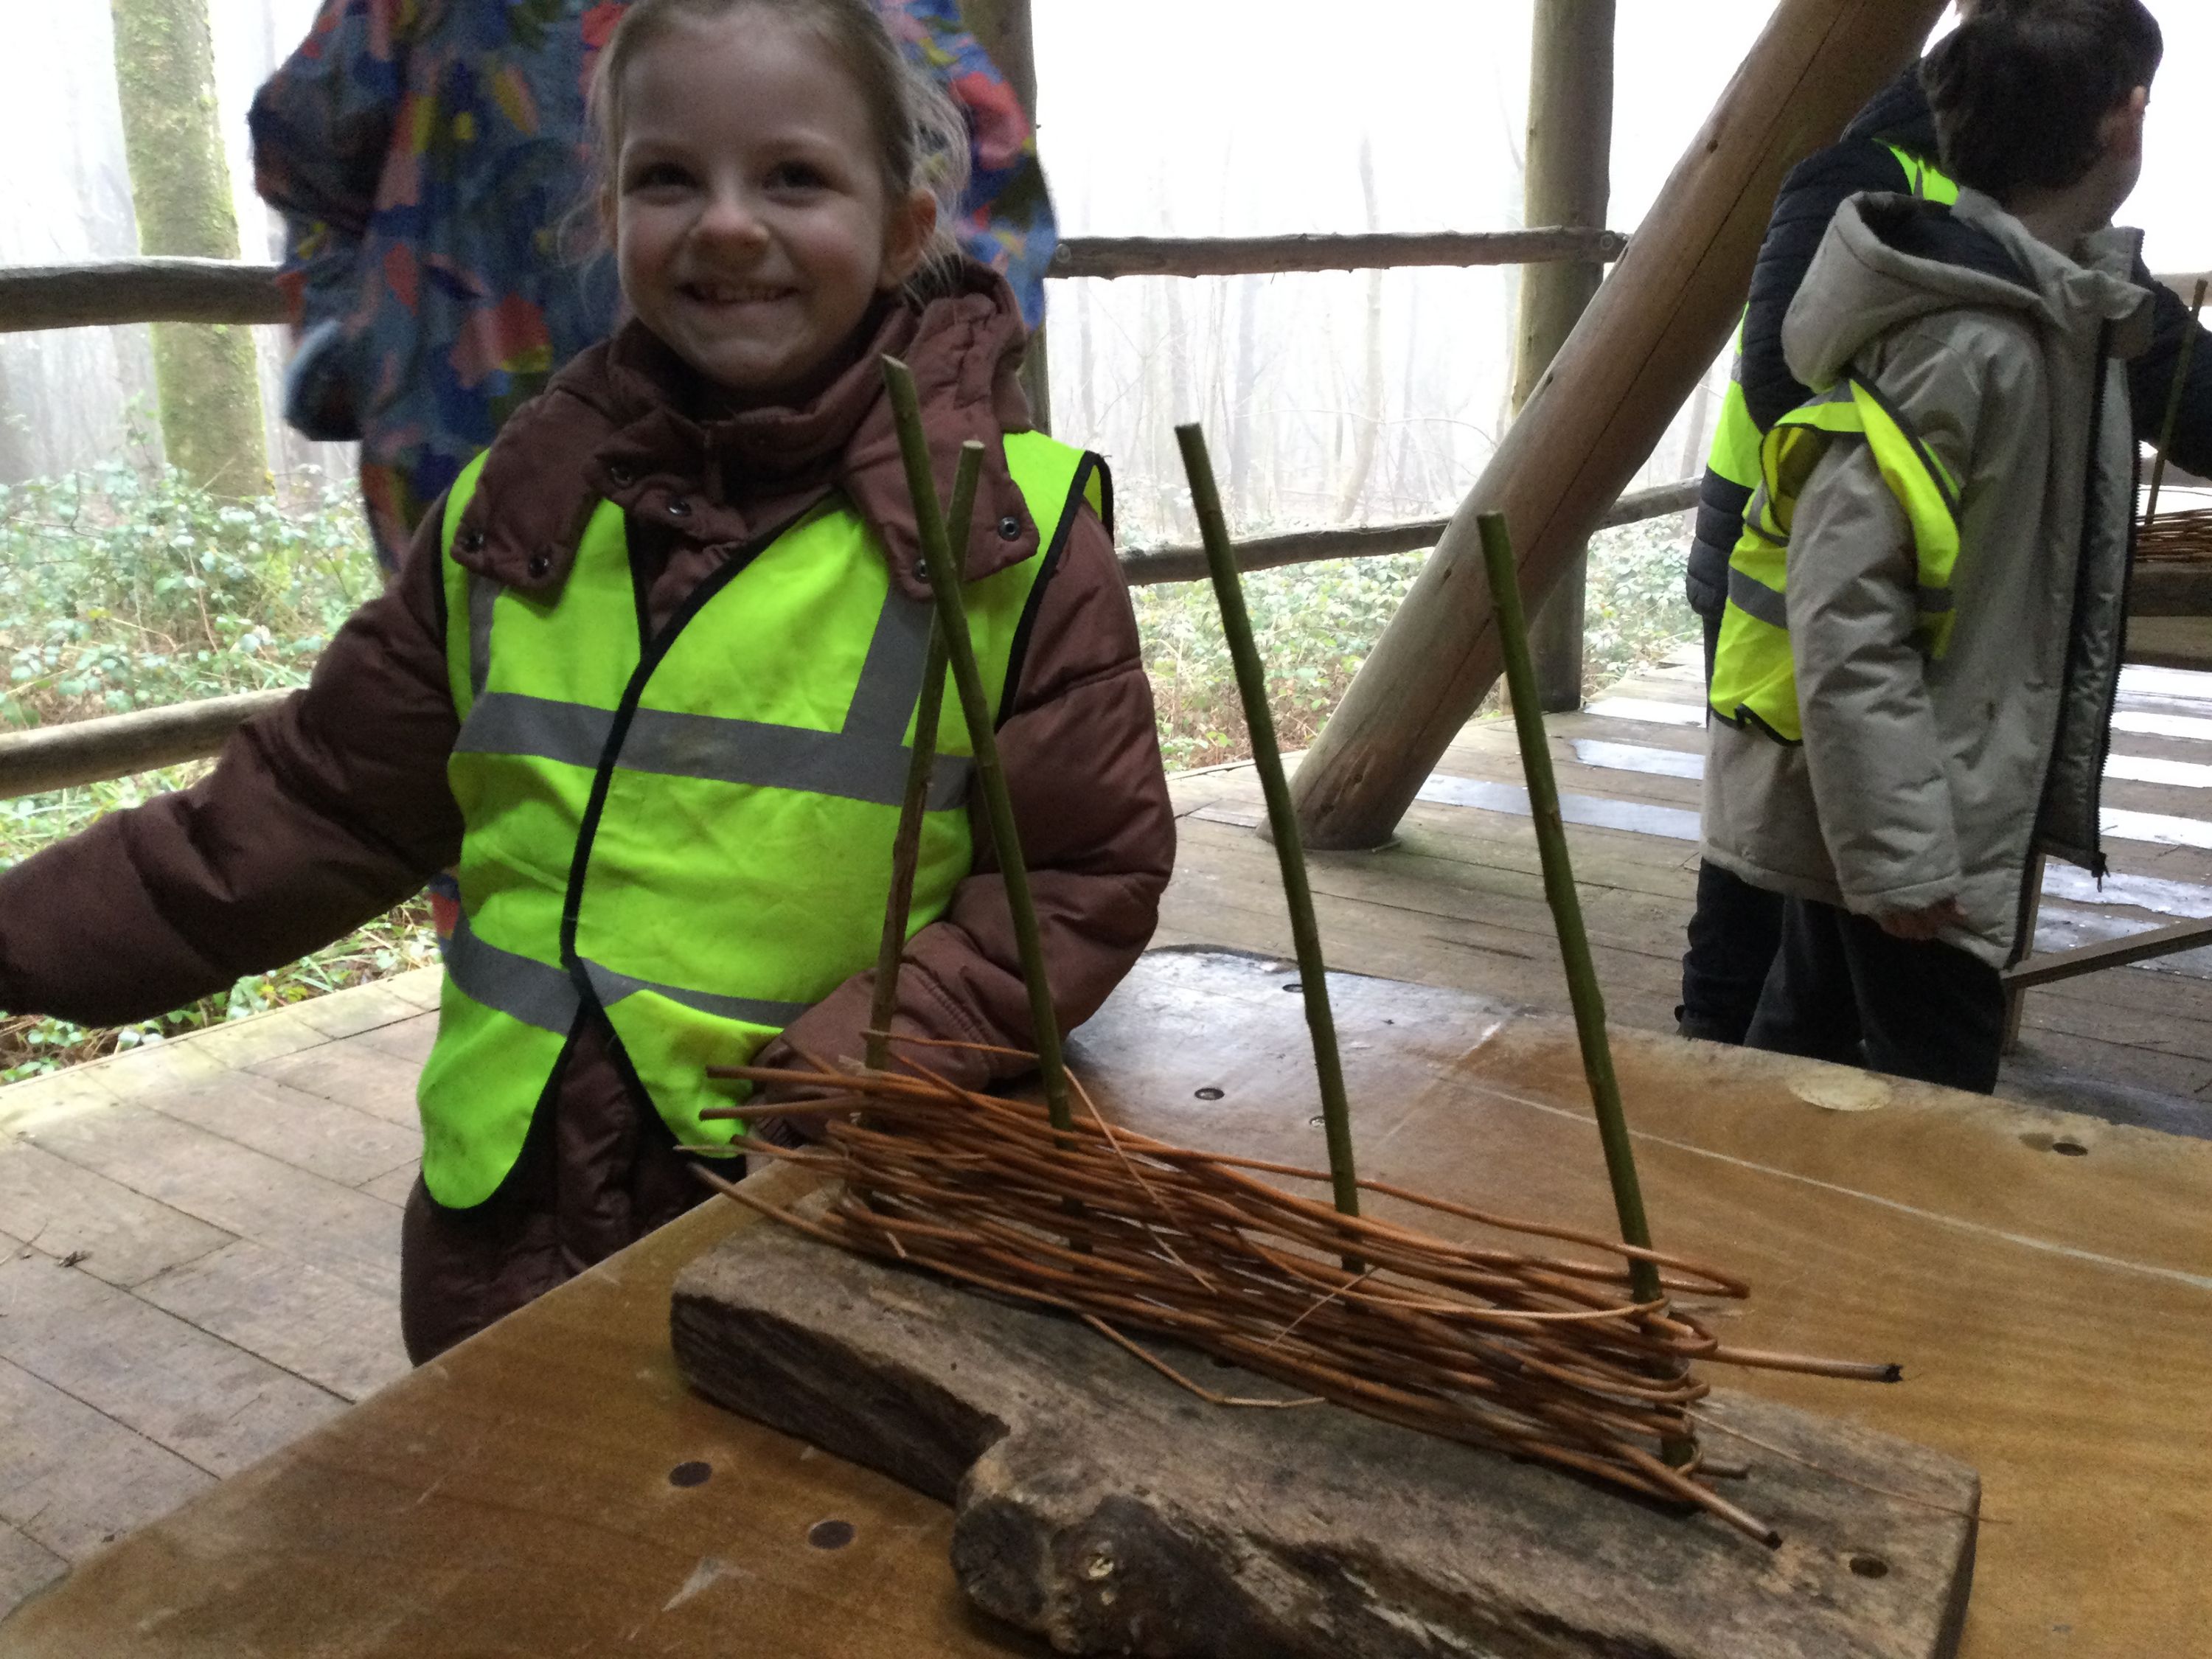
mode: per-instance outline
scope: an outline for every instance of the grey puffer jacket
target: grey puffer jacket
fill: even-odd
[[[1948,653],[1935,661],[1916,646],[1916,557],[1904,514],[1863,442],[1832,445],[1800,495],[1787,559],[1787,611],[1804,739],[1801,746],[1714,721],[1705,782],[1704,856],[1757,885],[1878,915],[1956,898],[1968,921],[1943,938],[1996,966],[2021,954],[2026,869],[2036,849],[2099,870],[2099,789],[2123,641],[2136,471],[2124,362],[2146,343],[2152,302],[2130,279],[2136,233],[2100,232],[2065,257],[1985,197],[1968,191],[1950,210],[1899,195],[1856,197],[1836,218],[1784,326],[1791,371],[1814,389],[1832,387],[1850,368],[1872,382],[1960,488],[1962,547],[1952,584],[1956,617]]]

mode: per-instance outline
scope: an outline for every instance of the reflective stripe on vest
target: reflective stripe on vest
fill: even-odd
[[[1917,571],[1915,641],[1934,659],[1948,651],[1954,619],[1951,592],[1960,547],[1958,489],[1941,465],[1878,390],[1854,373],[1827,392],[1784,416],[1762,443],[1760,477],[1733,556],[1709,696],[1713,716],[1735,726],[1754,727],[1786,744],[1803,740],[1789,633],[1787,569],[1790,531],[1797,502],[1819,462],[1837,441],[1865,441],[1881,476],[1905,515],[1914,547]]]
[[[447,664],[461,730],[448,769],[465,830],[439,1035],[420,1085],[425,1184],[441,1205],[469,1208],[490,1196],[514,1164],[566,1047],[590,1009],[602,1013],[617,1066],[684,1146],[725,1145],[738,1126],[699,1115],[745,1092],[705,1079],[707,1065],[742,1064],[800,1013],[875,958],[933,608],[896,588],[878,540],[856,515],[836,501],[729,558],[653,640],[643,642],[621,508],[602,501],[588,521],[561,590],[542,599],[471,574],[451,558],[453,535],[480,476],[481,459],[455,482],[445,517]],[[1007,464],[1041,533],[1037,555],[966,586],[973,640],[987,685],[1010,688],[1030,599],[1084,501],[1099,506],[1103,471],[1094,459],[1033,433],[1005,439]],[[946,696],[910,927],[939,916],[973,862],[965,799],[971,748],[957,697]]]

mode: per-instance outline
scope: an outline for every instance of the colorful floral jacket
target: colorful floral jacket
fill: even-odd
[[[380,556],[394,565],[415,524],[514,410],[538,392],[565,362],[613,331],[620,300],[610,257],[578,252],[588,233],[584,100],[596,53],[619,20],[626,0],[325,0],[307,38],[258,93],[250,112],[257,189],[286,219],[289,246],[283,276],[302,339],[288,388],[287,416],[311,437],[361,440],[363,498]],[[1010,87],[959,20],[957,0],[879,0],[887,21],[915,61],[940,78],[969,120],[974,173],[959,232],[966,252],[1006,275],[1032,327],[1042,319],[1042,276],[1058,240],[1029,121]]]

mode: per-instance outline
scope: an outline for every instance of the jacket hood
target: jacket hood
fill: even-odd
[[[1016,378],[1029,337],[1005,279],[971,261],[962,265],[953,292],[920,307],[888,301],[872,315],[842,373],[805,406],[717,411],[711,386],[635,320],[568,364],[544,392],[514,414],[495,441],[455,540],[457,561],[505,585],[536,593],[556,590],[565,580],[586,523],[600,500],[615,501],[635,520],[671,525],[705,547],[741,546],[775,530],[834,490],[841,492],[883,540],[896,582],[913,596],[925,599],[919,536],[878,361],[886,353],[902,358],[914,372],[939,489],[948,492],[962,444],[972,439],[985,445],[967,568],[973,580],[1036,552],[1040,533],[1006,466],[1000,435],[1033,424]]]
[[[2071,259],[2040,240],[1987,196],[1966,189],[1954,208],[1909,196],[1869,193],[1853,198],[1839,210],[1788,313],[1782,334],[1790,373],[1816,391],[1833,386],[1866,344],[1901,325],[1936,312],[1961,307],[2021,311],[2063,335],[2115,326],[2111,355],[2130,358],[2148,345],[2152,298],[2129,279],[2141,238],[2134,230],[2109,229],[2084,239]]]

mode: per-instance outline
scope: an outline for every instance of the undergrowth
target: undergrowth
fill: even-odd
[[[171,471],[149,478],[118,462],[67,477],[0,487],[0,659],[7,666],[0,729],[17,729],[248,690],[301,685],[333,629],[381,580],[351,493],[309,477],[294,479],[283,496],[242,503],[208,496]],[[37,1016],[0,1015],[0,1081],[10,1081],[282,1006],[435,960],[427,902],[411,902],[296,963],[240,979],[225,993],[131,1026],[95,1030]],[[117,811],[191,782],[209,769],[205,763],[0,803],[0,867],[5,867]]]
[[[1279,743],[1288,750],[1310,744],[1406,595],[1426,555],[1411,554],[1296,566],[1247,575],[1243,583],[1261,655],[1268,666],[1270,705]],[[1167,763],[1176,770],[1247,758],[1250,743],[1208,583],[1150,585],[1133,591]],[[1650,663],[1698,631],[1682,592],[1687,540],[1679,515],[1601,532],[1591,545],[1587,598],[1583,684],[1587,696]]]

